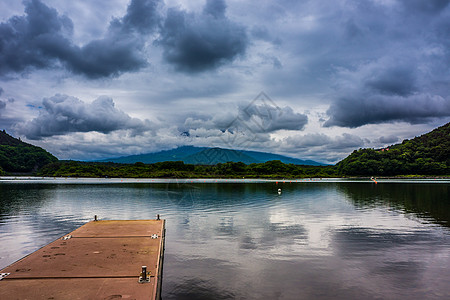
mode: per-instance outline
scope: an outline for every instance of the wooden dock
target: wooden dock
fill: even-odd
[[[160,299],[161,295],[162,267],[164,250],[165,228],[165,220],[112,220],[110,221],[92,221],[5,268],[1,271],[2,275],[0,279],[0,299]],[[142,272],[144,265],[147,272]]]

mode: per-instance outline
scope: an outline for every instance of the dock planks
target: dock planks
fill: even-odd
[[[0,281],[0,299],[160,299],[164,246],[165,220],[106,220],[89,222],[72,232],[32,253],[2,270],[1,273],[10,273]],[[142,267],[147,265],[147,273],[150,279],[148,283],[139,283]]]

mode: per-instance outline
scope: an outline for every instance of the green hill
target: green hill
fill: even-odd
[[[362,149],[356,150],[350,155],[336,165],[338,169],[339,174],[352,176],[357,175],[367,176],[378,175],[382,176],[403,175],[450,175],[450,122],[428,133],[410,140],[405,140],[400,144],[393,145],[382,149]]]
[[[24,142],[9,135],[4,130],[0,132],[0,173],[8,172],[9,173],[31,173],[36,171],[46,164],[58,161],[57,158],[45,150],[41,148]]]

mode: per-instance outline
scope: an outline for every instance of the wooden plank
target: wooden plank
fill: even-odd
[[[64,300],[83,299],[157,299],[155,293],[156,281],[153,277],[150,283],[142,284],[137,283],[137,278],[76,278],[74,279],[37,279],[1,280],[0,291],[0,299],[16,300],[33,299],[62,299]]]
[[[3,269],[0,273],[11,273],[0,282],[0,299],[105,299],[109,297],[137,299],[160,299],[164,246],[165,220],[135,220],[117,221],[93,221],[86,224],[67,235],[45,246],[22,259]],[[146,266],[150,279],[148,283],[138,283],[142,265]]]

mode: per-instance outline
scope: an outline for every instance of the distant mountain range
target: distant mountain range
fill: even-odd
[[[288,164],[320,166],[327,165],[315,161],[298,159],[276,154],[261,152],[241,150],[237,150],[218,148],[199,147],[189,146],[183,146],[174,149],[152,153],[119,157],[100,160],[102,162],[106,162],[125,163],[129,164],[138,162],[147,163],[147,164],[166,161],[182,161],[187,164],[208,165],[215,165],[219,163],[234,162],[242,162],[246,164],[257,163],[263,163],[268,161],[277,160]]]

